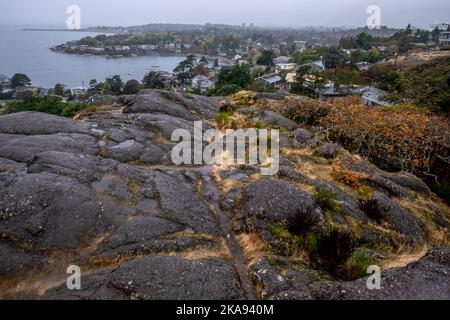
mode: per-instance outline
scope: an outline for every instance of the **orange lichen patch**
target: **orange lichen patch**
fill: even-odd
[[[267,254],[267,246],[265,242],[261,239],[259,235],[254,233],[248,234],[241,234],[235,237],[238,243],[242,249],[245,256],[248,267],[252,266],[260,259]]]

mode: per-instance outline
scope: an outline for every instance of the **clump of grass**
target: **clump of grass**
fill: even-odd
[[[285,227],[279,225],[275,225],[271,224],[269,227],[269,231],[274,235],[282,240],[284,243],[283,255],[290,256],[300,249],[304,249],[309,253],[317,252],[318,248],[318,238],[313,232],[309,232],[303,235],[296,234]]]
[[[335,192],[326,188],[321,187],[316,193],[315,195],[315,199],[317,203],[322,209],[327,210],[334,212],[338,212],[340,208],[340,205],[336,198],[338,194]]]
[[[377,202],[372,198],[369,199],[361,201],[360,205],[363,211],[366,213],[368,217],[378,223],[381,223],[383,219],[380,212]]]
[[[346,230],[334,229],[327,233],[323,234],[320,238],[318,243],[317,254],[319,258],[319,263],[332,273],[335,273],[338,267],[344,265],[353,253],[356,243],[354,236],[350,232]]]
[[[231,112],[220,112],[217,117],[216,120],[219,127],[224,128],[234,128],[235,126],[235,121],[232,116],[233,116],[233,113]]]
[[[356,250],[348,260],[345,266],[343,273],[345,279],[350,281],[366,276],[368,267],[376,263],[375,259],[367,255],[364,250]]]

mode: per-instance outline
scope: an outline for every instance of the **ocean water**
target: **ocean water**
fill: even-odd
[[[157,69],[163,71],[172,71],[184,57],[178,56],[158,56],[111,58],[96,56],[81,56],[56,53],[49,49],[53,46],[94,34],[90,33],[63,31],[22,31],[20,27],[0,27],[0,74],[11,76],[15,73],[24,73],[29,76],[33,84],[46,88],[51,88],[58,82],[72,88],[81,87],[84,81],[86,87],[91,79],[102,81],[109,76],[119,74],[123,80],[137,79],[142,80],[145,74],[151,70]]]

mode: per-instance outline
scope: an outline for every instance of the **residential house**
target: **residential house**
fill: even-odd
[[[363,61],[361,62],[356,63],[357,66],[360,71],[367,71],[369,69],[370,65],[370,63],[368,62]]]
[[[176,78],[175,74],[165,71],[158,71],[159,74],[164,83],[165,87],[168,87]]]
[[[342,51],[348,55],[350,55],[356,50],[354,49],[342,49]]]
[[[294,72],[289,72],[288,74],[287,72],[285,79],[286,85],[286,89],[290,91],[292,88],[293,83],[296,82],[296,73]]]
[[[258,81],[263,83],[268,86],[273,88],[278,87],[283,84],[283,80],[279,74],[273,73],[275,74],[271,74],[265,75],[256,79],[256,81]]]
[[[450,31],[443,31],[440,33],[439,40],[439,46],[450,45]]]
[[[15,89],[15,93],[13,94],[13,98],[18,100],[23,99],[23,98],[32,96],[34,93],[38,93],[39,95],[40,88],[35,86],[20,86],[22,87],[18,87]]]
[[[0,75],[0,85],[2,85],[4,87],[10,87],[11,85],[11,79],[5,75]]]
[[[297,64],[293,63],[279,63],[281,64],[276,64],[277,70],[280,71],[290,71],[295,70],[298,66]]]
[[[206,92],[207,91],[212,88],[213,84],[212,81],[207,78],[207,77],[199,75],[199,76],[194,77],[192,80],[192,88],[197,89],[202,93]]]
[[[289,63],[292,59],[292,57],[283,56],[279,56],[279,57],[273,59],[273,62],[275,65],[280,64],[285,64]]]
[[[315,61],[310,64],[312,71],[317,72],[323,72],[327,69],[326,68],[322,59]]]
[[[388,101],[384,100],[383,98],[387,93],[388,92],[372,87],[367,87],[363,89],[361,97],[361,103],[370,106],[378,107],[379,106],[388,106],[392,104]]]
[[[319,95],[319,100],[322,101],[335,101],[343,98],[347,96],[348,94],[346,90],[341,90],[341,88],[337,87],[336,87],[334,82],[330,82],[326,85],[325,85],[324,89],[320,90]]]
[[[77,97],[83,95],[85,93],[85,89],[83,88],[74,88],[71,90],[72,94],[73,95]]]

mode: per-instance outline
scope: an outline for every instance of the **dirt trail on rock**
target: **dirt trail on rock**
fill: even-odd
[[[220,193],[217,187],[216,182],[212,174],[212,167],[202,167],[197,171],[201,174],[204,184],[202,190],[202,196],[208,203],[218,218],[220,227],[223,234],[232,259],[232,262],[239,276],[242,288],[244,291],[247,299],[252,300],[256,299],[255,291],[253,286],[249,280],[248,275],[246,261],[243,251],[237,242],[234,234],[231,225],[228,215],[220,209]]]

